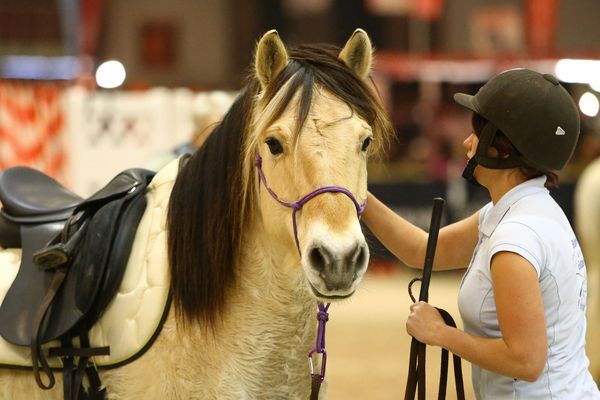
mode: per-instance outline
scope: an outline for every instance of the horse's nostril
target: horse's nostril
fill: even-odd
[[[321,247],[315,247],[310,250],[309,257],[310,262],[313,267],[318,271],[323,272],[327,266],[331,261],[331,257],[327,250]]]
[[[357,244],[353,251],[348,252],[345,258],[345,263],[344,268],[350,271],[355,271],[361,268],[364,264],[366,262],[367,254],[366,246]]]
[[[367,250],[366,246],[362,245],[361,244],[358,248],[357,253],[354,259],[352,259],[356,262],[354,262],[355,268],[361,268],[367,261]]]

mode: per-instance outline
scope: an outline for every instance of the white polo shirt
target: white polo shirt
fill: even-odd
[[[497,319],[490,267],[492,256],[499,251],[508,251],[516,253],[527,259],[534,267],[538,276],[543,300],[548,341],[548,359],[543,372],[536,382],[526,382],[503,376],[472,365],[472,378],[477,399],[600,399],[600,393],[588,370],[589,361],[585,353],[586,268],[580,247],[566,216],[544,186],[546,177],[539,177],[528,181],[514,188],[503,196],[495,206],[491,202],[481,209],[479,224],[479,239],[469,267],[462,280],[458,298],[459,308],[466,332],[481,337],[500,338],[502,334]]]

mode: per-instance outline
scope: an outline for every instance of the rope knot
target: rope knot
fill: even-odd
[[[317,316],[317,320],[319,321],[326,322],[329,320],[329,316],[328,312],[324,311],[318,311]]]

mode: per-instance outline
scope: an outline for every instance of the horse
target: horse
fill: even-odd
[[[306,358],[318,335],[315,314],[323,316],[323,304],[347,299],[354,294],[368,266],[369,250],[358,219],[367,200],[367,159],[381,150],[393,131],[370,77],[373,55],[372,43],[365,31],[357,29],[341,49],[332,45],[302,45],[288,50],[275,29],[264,34],[256,44],[252,67],[243,90],[199,150],[190,156],[177,159],[159,171],[147,188],[148,204],[137,230],[121,290],[126,295],[130,267],[148,263],[147,281],[165,278],[169,301],[161,329],[141,356],[110,368],[102,368],[101,357],[92,357],[109,399],[307,399],[311,392],[311,376]],[[0,368],[0,399],[61,399],[60,375],[54,388],[44,391],[36,387],[29,370]],[[122,295],[114,300],[91,331],[94,340],[94,329],[104,324],[123,325],[114,315],[120,309],[131,309]],[[0,262],[18,269],[19,250],[0,250]],[[120,335],[126,340],[136,322],[128,320]],[[327,398],[325,380],[318,398]],[[325,353],[317,362],[324,373]]]
[[[600,238],[600,192],[600,157],[587,165],[576,183],[574,197],[575,224],[579,241],[585,257],[588,277],[587,308],[587,319],[586,352],[590,360],[590,371],[596,382],[600,384],[600,337],[597,330],[600,325],[600,249],[598,245]]]

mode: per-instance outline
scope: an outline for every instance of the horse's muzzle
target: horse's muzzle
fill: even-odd
[[[342,249],[334,249],[323,242],[310,247],[307,252],[306,266],[311,270],[309,274],[309,280],[314,293],[319,297],[323,297],[328,299],[337,298],[344,298],[349,296],[354,292],[366,269],[369,257],[369,251],[367,245],[362,241],[358,241],[348,248]]]

